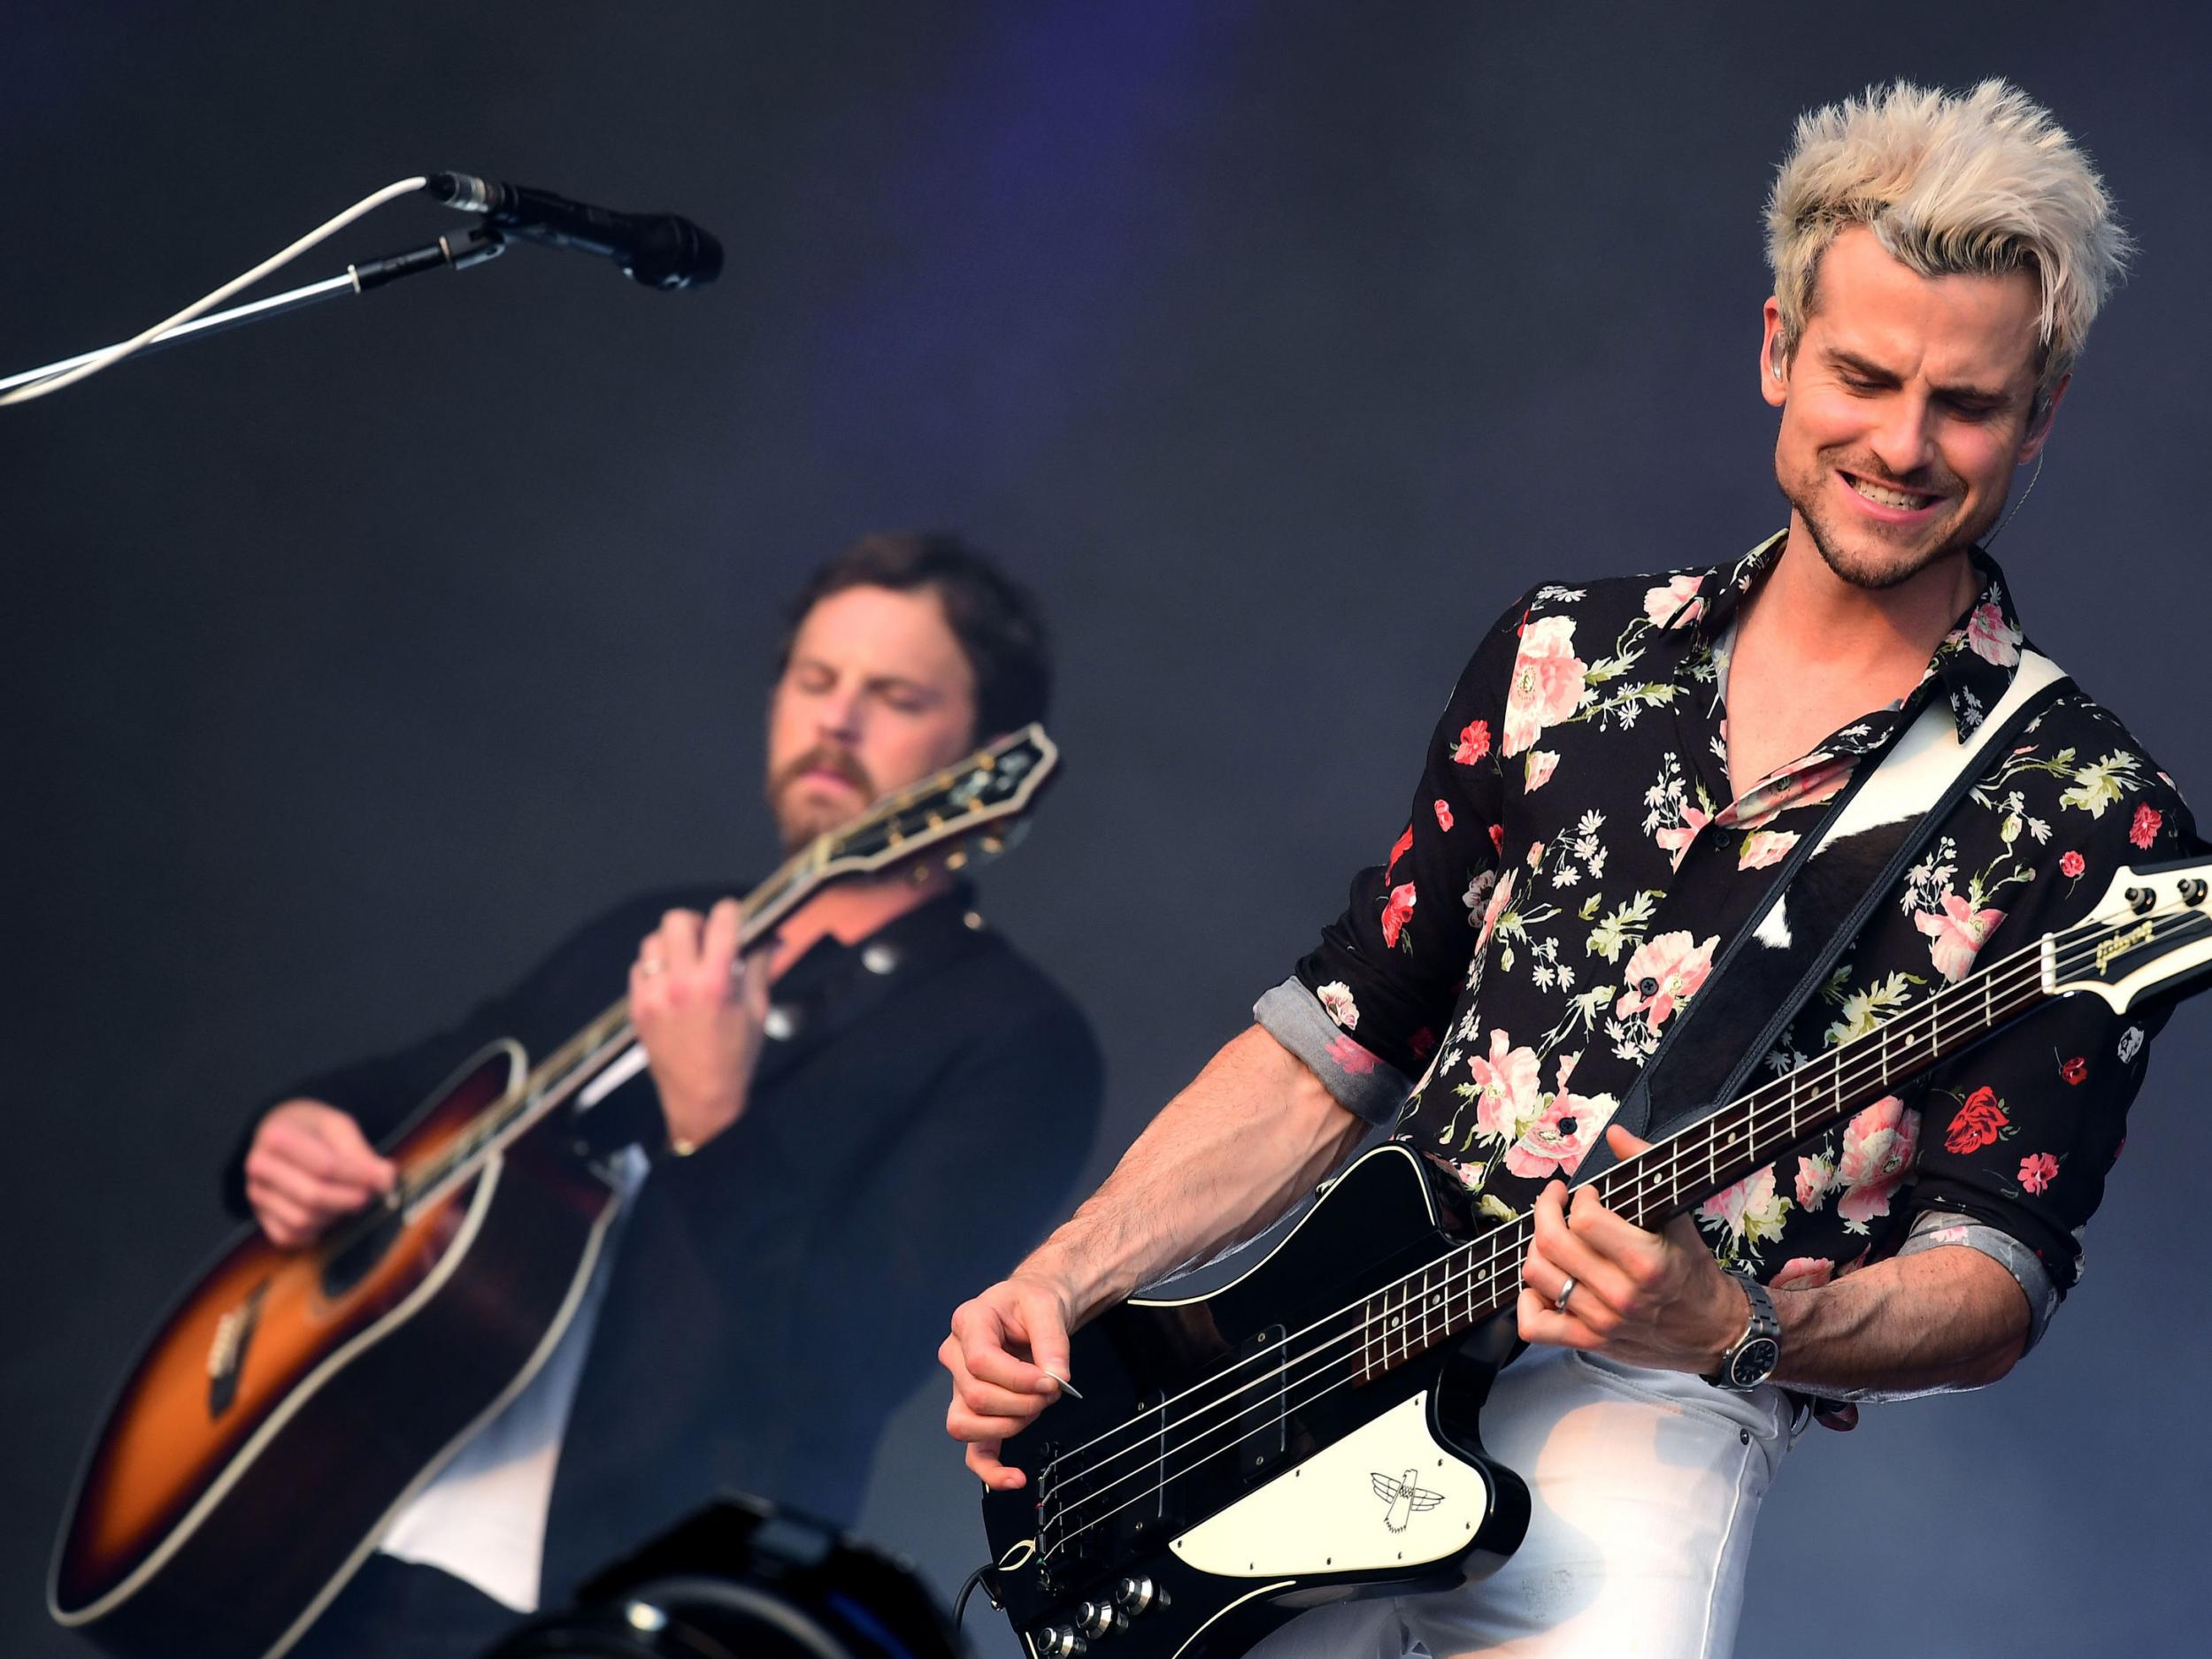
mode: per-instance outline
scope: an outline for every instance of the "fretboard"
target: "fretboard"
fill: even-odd
[[[1918,1006],[1746,1093],[1665,1141],[1605,1171],[1591,1181],[1605,1207],[1651,1231],[1769,1164],[1793,1148],[1886,1096],[1897,1085],[2026,1012],[2045,997],[2039,951],[2032,948],[1946,987]],[[1526,1215],[1490,1228],[1463,1246],[1371,1296],[1353,1319],[1360,1342],[1359,1380],[1365,1381],[1470,1330],[1513,1304],[1520,1291],[1520,1268],[1533,1231]]]

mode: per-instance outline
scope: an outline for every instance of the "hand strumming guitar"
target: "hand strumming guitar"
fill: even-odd
[[[684,909],[667,911],[659,928],[643,939],[629,977],[630,1012],[657,1087],[672,1148],[688,1152],[726,1130],[742,1114],[759,1055],[768,1009],[769,962],[765,949],[741,957],[741,910],[735,899],[724,899],[705,917]]]
[[[264,1233],[273,1244],[290,1249],[311,1242],[334,1220],[356,1211],[390,1190],[396,1177],[396,1166],[375,1152],[351,1116],[319,1100],[296,1099],[280,1102],[261,1118],[244,1164],[247,1198]]]

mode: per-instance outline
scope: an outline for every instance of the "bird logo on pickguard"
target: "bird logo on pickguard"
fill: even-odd
[[[1401,1479],[1379,1472],[1371,1472],[1371,1483],[1375,1495],[1386,1502],[1386,1525],[1391,1532],[1404,1532],[1411,1514],[1432,1509],[1443,1501],[1443,1494],[1419,1487],[1416,1483],[1417,1470],[1407,1469]]]

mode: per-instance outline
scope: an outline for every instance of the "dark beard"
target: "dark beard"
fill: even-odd
[[[833,744],[819,744],[795,759],[771,778],[766,793],[771,810],[786,850],[794,852],[826,831],[834,829],[861,815],[865,807],[841,811],[816,805],[803,815],[786,802],[787,793],[803,773],[818,768],[828,770],[849,782],[864,800],[872,801],[879,794],[864,765],[850,752]]]

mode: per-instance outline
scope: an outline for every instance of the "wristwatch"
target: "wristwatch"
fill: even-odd
[[[1746,1273],[1738,1276],[1749,1302],[1749,1316],[1745,1332],[1724,1353],[1717,1371],[1703,1377],[1711,1386],[1732,1392],[1748,1393],[1765,1382],[1779,1365],[1781,1329],[1768,1289]]]

